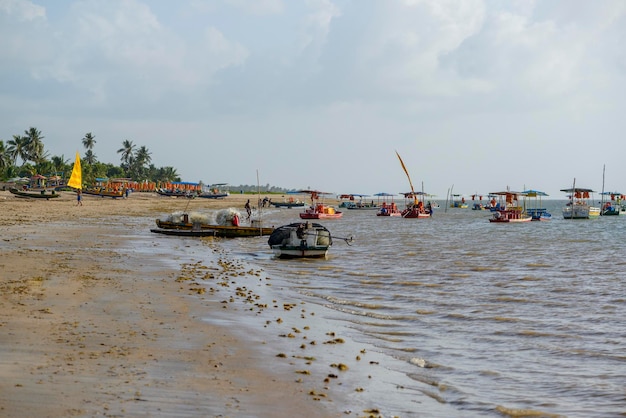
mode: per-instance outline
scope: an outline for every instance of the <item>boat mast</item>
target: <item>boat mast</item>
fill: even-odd
[[[605,180],[605,163],[603,166],[603,176],[602,186],[601,199],[600,216],[603,216],[604,214],[604,204]]]

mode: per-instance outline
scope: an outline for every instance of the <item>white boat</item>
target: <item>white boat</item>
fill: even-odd
[[[328,229],[317,223],[302,222],[285,225],[275,229],[268,239],[268,243],[277,258],[323,258],[327,256],[328,251],[332,244],[332,238]]]
[[[596,218],[600,216],[600,208],[591,205],[593,190],[584,188],[575,187],[575,181],[574,183],[574,187],[567,189],[561,189],[562,192],[568,193],[569,200],[562,212],[564,219],[585,219]]]

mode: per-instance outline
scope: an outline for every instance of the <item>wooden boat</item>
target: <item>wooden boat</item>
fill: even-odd
[[[9,188],[9,191],[13,194],[19,197],[40,199],[44,199],[48,200],[52,198],[57,198],[61,195],[52,189],[52,191],[40,190],[37,191],[19,190],[16,188]]]
[[[302,219],[337,219],[342,217],[343,212],[337,210],[332,206],[325,205],[324,203],[319,201],[321,195],[331,194],[314,190],[301,190],[300,193],[310,194],[312,204],[298,215]]]
[[[168,197],[181,198],[192,198],[196,197],[196,194],[192,192],[188,191],[175,190],[167,189],[156,189],[155,192],[159,195]]]
[[[373,195],[377,197],[378,201],[377,206],[378,204],[379,209],[376,214],[377,216],[386,217],[399,217],[402,215],[402,211],[399,210],[396,204],[393,199],[395,195],[384,192]],[[387,196],[391,198],[389,204],[386,200]],[[379,203],[381,198],[383,198],[383,203]]]
[[[551,219],[552,215],[548,212],[546,208],[542,207],[541,197],[548,196],[546,193],[536,190],[529,189],[520,193],[527,198],[531,198],[532,200],[527,206],[525,211],[527,215],[531,216],[532,221],[546,221]]]
[[[114,199],[117,198],[123,198],[125,195],[124,190],[114,190],[102,187],[95,187],[91,188],[87,188],[81,192],[85,195],[90,195],[104,197],[109,197]]]
[[[294,200],[291,197],[289,201],[278,202],[270,201],[269,204],[272,205],[277,208],[287,208],[300,207],[304,207],[305,203],[298,200]]]
[[[590,203],[592,200],[591,196],[595,192],[591,189],[575,187],[575,178],[573,188],[565,189],[561,189],[562,192],[568,193],[568,202],[562,211],[564,219],[585,219],[596,218],[600,216],[600,208],[592,206]]]
[[[320,224],[306,222],[304,223],[294,223],[282,226],[276,229],[270,236],[268,240],[268,244],[271,248],[275,256],[279,258],[322,258],[326,257],[330,247],[332,246],[332,237],[329,230]]]
[[[498,202],[499,206],[499,209],[492,211],[492,216],[489,220],[489,222],[496,223],[513,223],[528,222],[532,220],[532,217],[525,212],[523,208],[519,204],[519,197],[523,194],[519,192],[503,191],[505,192],[494,192],[489,194],[497,197],[502,201]]]
[[[203,188],[202,192],[198,194],[198,197],[214,199],[224,199],[231,194],[225,190],[227,183],[220,183],[218,184],[213,184],[206,188]]]
[[[114,178],[110,179],[106,178],[97,178],[95,186],[87,188],[81,191],[85,195],[89,195],[103,197],[109,197],[114,199],[127,197],[129,192],[128,185],[131,179],[121,178]]]
[[[159,229],[150,231],[160,233],[171,235],[186,236],[212,236],[233,238],[238,237],[251,237],[256,236],[269,235],[274,231],[274,227],[244,226],[208,224],[206,223],[191,222],[187,219],[182,222],[174,222],[157,219],[156,224]],[[184,234],[185,231],[189,232],[193,230],[194,234]],[[183,231],[183,233],[169,232],[166,231]]]

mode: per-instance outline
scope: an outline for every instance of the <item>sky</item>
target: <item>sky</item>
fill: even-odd
[[[47,152],[72,160],[75,152],[85,153],[81,140],[88,131],[95,135],[94,153],[100,161],[118,165],[123,140],[148,148],[155,167],[175,166],[183,181],[256,185],[359,194],[410,192],[409,182],[395,153],[401,156],[415,188],[444,200],[449,192],[467,195],[528,188],[544,191],[554,198],[566,198],[560,190],[575,186],[626,193],[626,2],[619,0],[486,1],[482,0],[83,0],[0,0],[0,138],[6,142],[33,126],[42,132]]]

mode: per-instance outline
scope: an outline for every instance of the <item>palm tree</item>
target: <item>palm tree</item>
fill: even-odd
[[[0,170],[4,171],[4,170],[10,166],[12,162],[11,159],[10,155],[9,155],[6,147],[5,146],[4,141],[0,140]]]
[[[130,164],[133,159],[136,146],[134,145],[132,141],[128,140],[124,140],[122,144],[122,148],[118,149],[117,153],[121,154],[121,161],[127,166],[125,167],[130,167]]]
[[[27,145],[26,145],[28,157],[29,160],[38,163],[45,161],[46,157],[44,150],[44,146],[43,142],[44,136],[41,135],[41,131],[37,130],[35,127],[31,127],[27,130],[25,130],[25,137],[23,137],[27,139]]]
[[[13,139],[8,141],[7,142],[8,146],[7,151],[13,161],[14,166],[16,162],[18,157],[22,160],[22,167],[28,160],[28,151],[27,147],[28,143],[28,138],[17,135],[13,135]]]
[[[97,158],[95,154],[93,153],[91,149],[90,149],[88,150],[87,150],[84,157],[84,161],[89,165],[91,165],[97,162]]]
[[[96,142],[95,137],[91,132],[87,132],[82,140],[83,147],[84,146],[90,152],[93,148]]]

